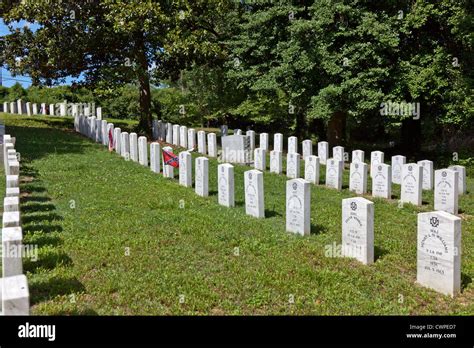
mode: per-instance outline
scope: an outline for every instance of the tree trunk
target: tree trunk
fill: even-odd
[[[401,142],[400,147],[404,154],[415,155],[420,151],[421,145],[421,125],[420,120],[415,120],[411,118],[407,118],[402,121],[401,132]]]
[[[327,140],[331,146],[340,146],[344,145],[345,141],[346,123],[346,113],[339,111],[334,113],[328,123],[327,132]]]
[[[296,112],[296,128],[295,135],[299,138],[297,139],[302,139],[306,137],[307,132],[307,128],[305,123],[305,116],[301,109],[297,109]]]
[[[136,51],[136,56],[138,65],[137,70],[138,79],[139,85],[139,106],[140,114],[139,129],[145,132],[148,137],[152,138],[152,125],[151,102],[150,81],[148,71],[148,61],[146,55],[146,50],[142,34],[140,33],[136,43],[137,50]]]

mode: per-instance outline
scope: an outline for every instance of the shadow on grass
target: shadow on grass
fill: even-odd
[[[13,135],[18,139],[16,144],[17,150],[21,153],[22,165],[22,175],[37,177],[37,172],[28,164],[34,160],[40,159],[51,154],[81,154],[91,144],[76,133],[72,134],[66,131],[71,129],[56,125],[53,129],[37,127],[8,126],[8,132]],[[53,121],[41,120],[34,121],[48,124]],[[69,120],[63,121],[60,125],[73,122]],[[28,141],[20,141],[23,139],[28,139]],[[25,172],[23,172],[23,167],[25,167]]]
[[[73,277],[65,278],[67,277],[56,277],[45,281],[35,282],[29,285],[29,288],[31,296],[31,305],[38,304],[38,303],[52,299],[57,296],[61,296],[85,291],[85,288],[82,283],[77,280],[77,278]]]
[[[42,196],[24,196],[22,197],[21,198],[21,203],[34,202],[48,202],[52,200],[48,197]]]
[[[387,249],[384,249],[378,246],[374,246],[374,262],[382,258],[389,253]]]
[[[37,223],[45,221],[51,222],[56,221],[62,221],[63,217],[55,213],[50,211],[43,213],[36,211],[35,210],[34,214],[26,214],[22,216],[22,223],[26,224],[31,223]]]
[[[274,210],[265,209],[265,217],[268,218],[278,216],[280,216],[281,218],[282,214]]]
[[[24,270],[35,274],[37,269],[46,269],[51,270],[58,266],[69,266],[73,264],[72,259],[68,255],[63,252],[51,251],[47,253],[39,253],[37,261],[29,258],[25,258],[23,262],[23,266]]]
[[[62,242],[61,238],[57,236],[54,236],[49,234],[45,234],[40,236],[35,236],[35,237],[28,241],[26,241],[26,244],[30,244],[35,245],[39,248],[43,247],[44,246],[56,246],[61,244]]]
[[[62,226],[58,225],[45,225],[41,224],[39,225],[35,225],[23,226],[23,230],[24,234],[29,233],[42,232],[47,233],[58,232],[62,232],[63,230]]]
[[[465,273],[461,273],[461,289],[465,289],[471,282],[472,284],[472,278],[468,275]]]
[[[26,213],[45,212],[52,211],[56,209],[54,205],[50,203],[41,204],[37,203],[31,203],[33,204],[24,205],[24,207],[22,207],[22,213]]]
[[[87,316],[98,316],[98,313],[94,310],[91,308],[85,308],[83,309],[73,309],[69,311],[65,310],[60,311],[52,313],[52,315],[68,315]]]
[[[310,233],[311,235],[316,234],[321,234],[326,233],[328,232],[328,228],[325,226],[318,224],[311,224]]]

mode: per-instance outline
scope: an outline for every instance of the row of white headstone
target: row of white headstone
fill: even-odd
[[[401,155],[392,156],[390,165],[384,163],[384,153],[380,151],[371,151],[370,166],[365,165],[365,152],[361,150],[353,150],[350,168],[349,190],[362,194],[367,194],[367,176],[369,172],[372,179],[372,196],[377,197],[391,198],[392,183],[401,185],[401,202],[422,205],[422,191],[435,189],[435,209],[449,212],[454,214],[458,213],[458,195],[466,193],[466,171],[464,166],[454,165],[447,168],[434,171],[432,160],[422,160],[415,163],[406,163],[406,157]],[[326,164],[326,186],[342,190],[344,163],[348,157],[342,146],[333,147],[331,159],[329,156],[329,145],[326,141],[317,142],[318,156],[313,156],[313,145],[311,140],[307,139],[302,142],[302,156],[298,152],[298,138],[292,135],[288,140],[288,146],[286,174],[291,178],[300,178],[300,159],[305,160],[305,179],[315,184],[319,184],[319,164]],[[192,150],[195,146],[196,131],[183,126],[168,123],[164,124],[161,120],[155,120],[153,124],[154,138],[178,146]],[[269,147],[269,133],[263,133],[259,135],[260,142],[259,147],[255,149],[255,131],[249,130],[245,133],[250,139],[250,147],[254,154],[254,167],[262,171],[266,171],[266,157]],[[274,148],[270,153],[270,172],[282,174],[283,145],[283,137],[282,133],[275,133],[274,138]],[[215,133],[209,133],[207,137],[209,148],[206,152],[206,135],[205,131],[198,131],[198,152],[213,157],[217,156],[217,142]],[[242,130],[236,129],[233,134],[241,134]]]
[[[405,156],[392,156],[392,166],[372,160],[371,170],[372,184],[372,196],[391,199],[392,193],[392,185],[395,172],[398,177],[397,183],[401,184],[400,202],[413,204],[418,206],[422,205],[422,189],[432,189],[434,182],[434,205],[436,210],[441,210],[454,214],[458,214],[458,195],[466,192],[466,171],[464,166],[456,165],[434,171],[434,181],[433,177],[433,162],[428,160],[418,161],[418,163],[406,163]],[[357,160],[365,154],[360,150],[356,150],[360,155],[350,164],[349,185],[349,190],[362,195],[367,193],[368,166],[364,161]],[[343,161],[334,157],[326,160],[326,186],[340,190],[342,190],[344,165]],[[304,179],[314,184],[319,184],[320,179],[320,157],[312,155],[306,157],[304,169]],[[288,153],[286,159],[286,175],[290,178],[300,178],[301,158],[298,153]],[[282,152],[276,151],[270,151],[270,173],[282,174]],[[267,167],[266,162],[266,150],[257,147],[254,151],[254,168],[265,172]]]
[[[16,140],[9,135],[4,135],[2,153],[6,179],[6,193],[3,206],[2,231],[2,278],[0,278],[0,284],[2,311],[2,315],[28,315],[30,306],[29,301],[29,292],[27,278],[23,273],[22,247],[23,243],[23,236],[20,215],[20,194],[19,181],[20,169],[19,156],[14,147]]]
[[[442,210],[418,214],[417,280],[422,285],[452,296],[460,291],[460,271],[461,219]],[[347,257],[353,257],[365,264],[374,263],[374,203],[362,197],[342,199],[342,254]],[[311,181],[293,177],[286,183],[286,231],[302,235],[309,235],[311,230]],[[246,214],[259,218],[265,218],[264,189],[263,171],[254,169],[244,172],[245,208]],[[218,204],[228,207],[235,207],[235,195],[234,166],[228,163],[218,164]],[[209,161],[207,157],[196,157],[195,162],[195,192],[201,196],[208,196],[209,188]],[[127,153],[136,153],[135,136],[122,133],[117,127],[114,131],[114,149],[127,159]],[[192,187],[192,154],[188,151],[181,151],[179,155],[179,184],[186,187]],[[151,170],[160,173],[161,152],[159,143],[152,143],[150,147],[151,159]],[[138,147],[140,164],[148,165],[140,159],[141,152],[146,159],[146,137],[140,137]],[[88,125],[84,130],[93,139],[98,139],[94,134],[94,122],[89,118]],[[163,163],[163,176],[174,177],[174,168]],[[311,155],[307,159],[307,163],[320,161],[318,157],[311,159]],[[104,124],[107,130],[111,130],[112,124]],[[164,147],[165,150],[172,150],[172,147]]]
[[[190,150],[197,150],[197,152],[210,157],[217,157],[218,155],[217,137],[216,133],[207,133],[201,130],[196,132],[195,128],[190,128],[176,124],[168,123],[164,123],[160,120],[153,120],[153,139],[161,141]]]
[[[26,102],[20,99],[15,102],[3,102],[3,112],[8,113],[32,116],[33,115],[67,116],[77,116],[83,113],[86,117],[95,115],[98,119],[102,119],[102,107],[95,107],[93,103],[84,104],[80,103],[69,103],[65,101],[61,103],[53,104],[41,103],[41,104]]]

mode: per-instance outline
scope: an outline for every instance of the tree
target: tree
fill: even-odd
[[[150,85],[152,78],[157,85],[160,79],[176,74],[190,62],[197,58],[202,59],[218,55],[221,48],[217,39],[218,33],[210,20],[218,19],[221,14],[226,13],[226,5],[219,1],[164,1],[156,2],[141,0],[111,0],[78,2],[74,0],[58,1],[47,6],[38,1],[27,0],[23,1],[2,2],[0,12],[6,23],[22,20],[38,24],[39,28],[34,32],[28,27],[18,30],[12,30],[11,34],[3,38],[1,45],[2,50],[0,63],[6,64],[13,73],[29,74],[32,78],[47,84],[63,81],[66,76],[83,77],[82,83],[88,85],[107,84],[112,88],[129,83],[136,83],[139,91],[140,121],[139,127],[150,135],[152,122]]]
[[[421,1],[380,2],[347,0],[328,0],[324,1],[292,1],[283,5],[266,2],[256,3],[246,7],[243,23],[230,41],[231,57],[240,64],[229,64],[229,76],[236,79],[248,94],[247,100],[280,93],[293,109],[294,114],[288,113],[286,117],[295,133],[305,135],[314,131],[310,126],[326,124],[326,135],[331,144],[344,143],[347,135],[361,134],[364,141],[384,138],[391,129],[402,131],[402,142],[407,149],[416,150],[421,140],[421,124],[425,130],[434,128],[465,127],[472,123],[472,74],[472,12],[467,2],[448,0],[432,3]],[[409,116],[398,114],[381,115],[381,102],[420,102],[422,112],[421,121]],[[455,57],[462,63],[456,67],[451,63]],[[272,118],[281,118],[277,112]]]

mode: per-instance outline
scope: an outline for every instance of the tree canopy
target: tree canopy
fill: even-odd
[[[257,130],[282,130],[302,136],[329,140],[332,144],[352,141],[386,139],[417,150],[424,137],[450,139],[458,132],[472,129],[474,117],[472,98],[473,34],[473,4],[467,0],[413,1],[404,0],[384,1],[357,0],[239,1],[224,0],[170,1],[120,0],[88,1],[59,1],[53,6],[43,6],[40,2],[27,0],[1,4],[1,13],[7,23],[23,19],[40,25],[35,32],[26,27],[2,38],[0,61],[13,72],[30,74],[36,84],[52,84],[68,76],[83,77],[83,84],[94,86],[96,95],[109,99],[135,85],[137,103],[122,101],[110,102],[108,106],[132,113],[130,105],[138,105],[142,129],[150,130],[152,113],[161,118],[185,117],[186,122],[198,124],[227,123],[242,128],[251,127]],[[420,115],[399,112],[405,103],[420,109]],[[390,112],[381,112],[383,105],[392,104],[397,107]],[[125,92],[131,99],[133,93]]]

